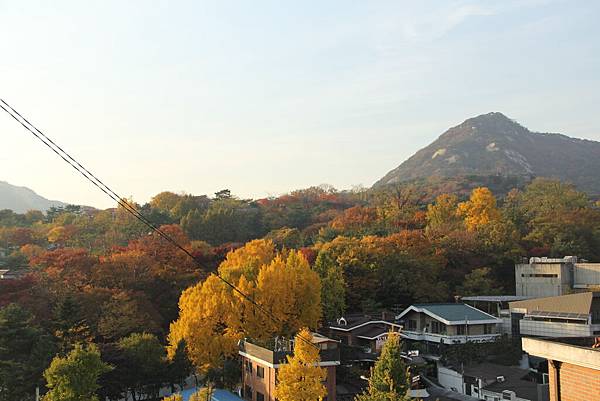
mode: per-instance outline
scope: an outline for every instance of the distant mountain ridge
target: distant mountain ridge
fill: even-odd
[[[560,134],[532,132],[499,112],[493,112],[469,119],[445,132],[435,141],[415,154],[374,184],[375,187],[433,176],[444,177],[453,177],[471,175],[490,175],[557,178],[575,184],[581,190],[594,194],[600,194],[600,142],[573,138]]]
[[[39,210],[44,212],[53,207],[65,206],[67,204],[62,202],[53,200],[49,200],[39,195],[32,190],[26,187],[15,186],[3,181],[0,181],[0,210],[9,209],[17,213],[24,213],[30,210]]]

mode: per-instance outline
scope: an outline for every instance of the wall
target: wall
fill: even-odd
[[[464,394],[463,381],[462,375],[454,370],[443,367],[439,362],[437,366],[438,376],[438,382],[444,387],[448,389],[456,389],[459,393]]]
[[[586,288],[590,286],[600,286],[600,263],[576,263],[574,271],[574,288]]]
[[[519,321],[520,327],[520,334],[525,335],[545,337],[583,337],[590,336],[594,333],[592,330],[593,326],[586,324],[582,324],[558,322],[551,322],[528,320],[523,319]]]
[[[516,295],[521,296],[530,296],[541,297],[561,295],[569,293],[571,284],[569,270],[571,265],[556,263],[539,263],[535,264],[515,264]],[[558,277],[527,277],[531,274],[556,274]]]
[[[549,363],[549,372],[551,381],[550,388],[550,401],[585,401],[598,400],[600,393],[600,371],[567,363],[559,363],[559,381],[560,385],[558,387],[553,385],[552,381],[556,376],[556,368],[553,363]],[[557,395],[557,389],[560,394],[560,399]]]

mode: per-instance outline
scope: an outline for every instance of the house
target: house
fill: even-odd
[[[331,338],[338,340],[345,345],[361,348],[365,358],[375,360],[380,352],[387,338],[388,333],[392,331],[396,332],[401,330],[402,326],[393,321],[393,315],[388,316],[384,311],[380,318],[374,318],[368,315],[350,315],[339,319],[335,322],[329,324],[328,333]]]
[[[593,348],[596,344],[600,346],[600,339],[589,337],[585,338],[550,339],[522,338],[522,349],[532,355],[548,359],[549,389],[549,401],[594,400],[598,400],[600,392],[600,348]]]
[[[276,339],[269,345],[259,345],[249,340],[244,340],[240,342],[239,354],[242,360],[242,388],[244,399],[248,401],[275,401],[274,391],[277,384],[277,373],[279,368],[287,362],[287,356],[293,354],[293,341]],[[321,360],[318,365],[327,370],[325,384],[327,391],[327,397],[323,400],[336,401],[336,367],[340,365],[340,353],[338,341],[326,337],[317,333],[313,333],[313,342],[320,350]]]
[[[502,320],[499,330],[501,334],[511,335],[512,333],[510,306],[509,305],[510,302],[519,301],[529,299],[534,297],[526,296],[504,295],[494,295],[490,296],[466,296],[461,298],[461,301],[498,318]]]
[[[460,303],[437,303],[433,304],[416,304],[409,307],[396,317],[404,325],[400,335],[405,339],[413,341],[437,344],[457,344],[469,342],[485,342],[494,341],[500,337],[497,326],[502,323],[500,319],[466,304]]]
[[[584,337],[596,335],[600,335],[600,292],[585,292],[572,294],[509,302],[514,335],[544,337]]]
[[[588,263],[582,259],[580,262],[576,256],[567,256],[563,258],[532,257],[526,262],[515,265],[516,295],[521,296],[546,297],[564,295],[578,291],[589,291],[600,286],[600,263]]]
[[[548,401],[548,384],[538,383],[539,379],[527,369],[511,366],[506,366],[490,363],[483,363],[458,367],[446,367],[438,363],[438,382],[446,388],[481,400],[492,401],[508,400],[513,401]]]

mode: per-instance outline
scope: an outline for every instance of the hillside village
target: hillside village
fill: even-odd
[[[192,251],[193,260],[159,235],[150,235],[122,208],[102,212],[70,206],[22,215],[3,210],[0,234],[0,343],[4,360],[19,361],[23,356],[40,358],[12,371],[20,384],[5,383],[3,392],[31,398],[50,390],[48,367],[85,353],[98,356],[98,394],[105,400],[193,399],[204,395],[215,400],[273,401],[281,395],[285,366],[319,366],[316,383],[323,383],[323,400],[371,400],[378,386],[373,381],[383,354],[406,373],[396,378],[397,390],[405,399],[440,400],[555,400],[558,393],[581,392],[580,387],[569,389],[570,371],[597,384],[600,323],[600,273],[596,243],[600,213],[585,194],[556,180],[538,179],[521,190],[514,190],[497,200],[488,188],[475,188],[466,199],[443,193],[424,206],[414,187],[404,186],[366,194],[339,193],[330,189],[314,189],[256,203],[240,200],[224,190],[211,199],[165,193],[156,196],[151,204],[140,207],[150,216],[166,220],[160,231]],[[243,243],[223,242],[223,235],[241,235],[219,230],[238,223],[245,212],[286,226],[302,209],[307,222],[271,230],[264,238]],[[315,350],[313,362],[292,362],[296,348],[310,342]],[[330,216],[327,223],[310,223],[321,218],[325,212]],[[579,250],[582,256],[563,256],[567,250]],[[217,216],[226,207],[238,214]],[[199,223],[187,222],[192,215],[199,215]],[[33,357],[29,349],[45,350]],[[19,347],[7,347],[19,338]],[[571,216],[567,223],[556,216]],[[254,236],[249,225],[245,235]]]

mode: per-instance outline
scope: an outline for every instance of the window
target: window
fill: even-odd
[[[455,327],[457,328],[456,329],[457,335],[465,335],[466,331],[466,325],[459,325]]]
[[[244,388],[244,398],[248,400],[252,400],[252,389],[250,386],[246,385]]]
[[[417,328],[417,321],[412,319],[411,318],[408,322],[408,326],[409,330],[416,330]]]
[[[265,397],[263,393],[257,391],[256,396],[256,401],[264,401],[265,399]]]
[[[252,365],[251,361],[247,360],[245,362],[245,368],[246,372],[250,373],[251,375],[252,371]]]
[[[257,364],[257,377],[260,378],[264,378],[264,368],[262,366],[258,366]]]
[[[434,321],[431,324],[431,332],[437,334],[441,334],[445,333],[446,329],[446,325],[440,322]]]
[[[484,334],[492,334],[492,325],[488,324],[484,324]]]
[[[548,278],[558,278],[558,274],[550,274],[542,273],[538,273],[536,274],[521,274],[522,277],[531,277]]]

